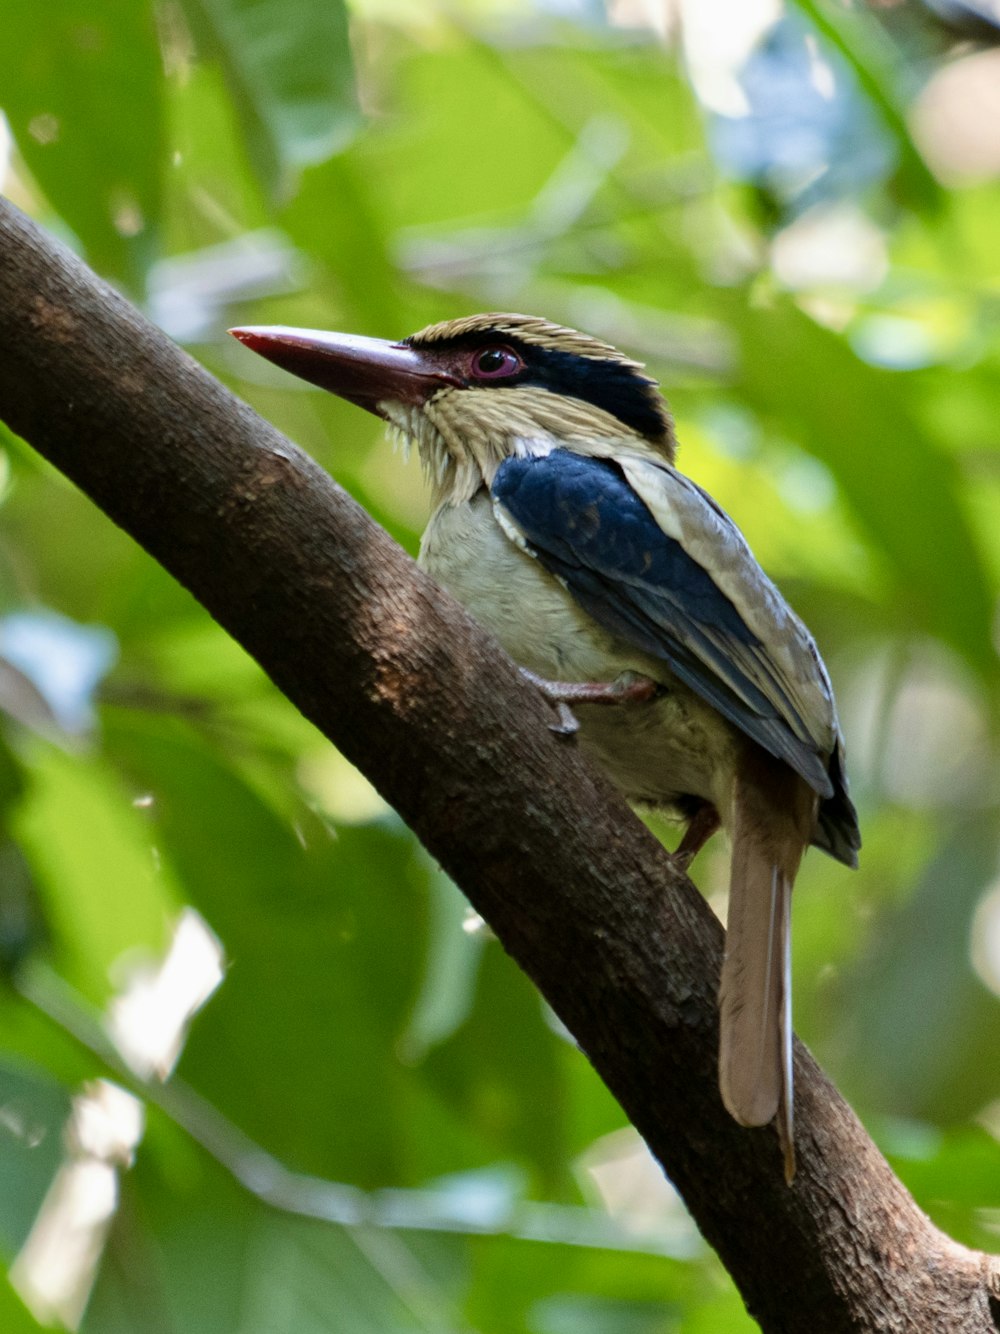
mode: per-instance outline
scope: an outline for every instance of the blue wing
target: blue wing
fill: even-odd
[[[668,665],[677,676],[752,739],[796,770],[824,801],[819,842],[844,860],[854,860],[856,823],[843,780],[833,701],[815,647],[804,628],[779,599],[782,621],[775,620],[774,637],[783,637],[786,662],[779,666],[759,633],[762,608],[779,597],[748,553],[738,533],[708,498],[691,487],[697,505],[712,508],[711,524],[724,523],[723,535],[730,540],[745,602],[754,604],[751,615],[722,590],[710,572],[662,527],[615,462],[558,449],[546,455],[508,458],[498,469],[491,489],[494,502],[528,549],[603,627]],[[805,674],[808,691],[797,691],[787,669],[790,625],[795,675]],[[802,698],[821,701],[823,717],[803,716]],[[822,829],[832,818],[834,829]]]

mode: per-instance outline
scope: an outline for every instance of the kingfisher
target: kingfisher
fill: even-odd
[[[790,898],[802,855],[813,844],[853,868],[862,842],[845,772],[844,745],[829,677],[812,636],[756,562],[741,532],[709,494],[675,467],[676,441],[671,411],[643,366],[604,341],[537,316],[490,312],[431,325],[399,341],[274,326],[241,327],[229,331],[255,353],[382,418],[417,451],[430,484],[432,511],[418,560],[497,640],[560,712],[555,730],[575,731],[580,744],[630,801],[666,810],[685,825],[674,859],[682,870],[721,824],[731,843],[729,906],[720,991],[719,1085],[725,1107],[742,1126],[776,1124],[789,1183],[795,1171],[790,970]]]

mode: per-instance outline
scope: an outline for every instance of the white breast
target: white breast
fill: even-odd
[[[517,663],[550,680],[611,682],[626,669],[650,676],[668,689],[664,697],[648,705],[576,706],[582,741],[621,789],[633,799],[662,804],[684,794],[694,794],[726,806],[736,731],[701,699],[675,679],[664,662],[649,656],[603,630],[538,562],[511,542],[497,523],[488,494],[483,489],[467,505],[439,507],[423,536],[419,560],[432,576],[452,593],[480,623],[490,630]]]
[[[642,670],[637,662],[646,658],[609,635],[582,611],[566,589],[533,558],[514,545],[497,524],[488,494],[483,490],[467,506],[441,506],[432,518],[421,544],[420,563],[463,604],[478,621],[491,630],[514,660],[547,679],[567,681],[609,681],[626,669]],[[648,663],[645,668],[656,674],[660,669]]]

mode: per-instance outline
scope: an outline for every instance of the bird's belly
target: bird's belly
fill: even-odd
[[[419,562],[494,634],[515,661],[547,679],[566,681],[604,681],[635,665],[636,654],[617,650],[613,639],[579,608],[568,592],[536,560],[512,544],[496,522],[489,502],[476,499],[470,505],[439,509],[423,538]]]
[[[575,705],[573,710],[580,723],[580,741],[623,792],[634,800],[668,805],[683,797],[696,796],[726,807],[737,745],[735,729],[672,674],[665,662],[646,654],[606,631],[579,607],[568,591],[533,558],[512,543],[495,520],[490,500],[483,492],[468,505],[437,510],[421,543],[420,563],[490,631],[518,664],[552,681],[611,682],[624,671],[639,672],[665,687],[659,698],[645,704]]]

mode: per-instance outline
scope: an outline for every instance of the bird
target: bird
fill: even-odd
[[[534,315],[492,312],[435,323],[399,341],[278,326],[243,326],[229,332],[269,361],[377,415],[417,451],[431,487],[431,515],[420,545],[419,563],[487,629],[560,712],[554,730],[577,731],[579,743],[631,802],[664,810],[685,826],[674,860],[682,870],[721,825],[731,844],[729,907],[719,995],[718,1083],[725,1108],[744,1127],[775,1122],[789,1184],[795,1173],[790,964],[790,896],[803,854],[813,844],[849,867],[856,867],[862,839],[846,776],[844,743],[829,677],[813,638],[756,561],[739,529],[708,493],[676,467],[676,429],[667,403],[644,366],[601,339]]]

